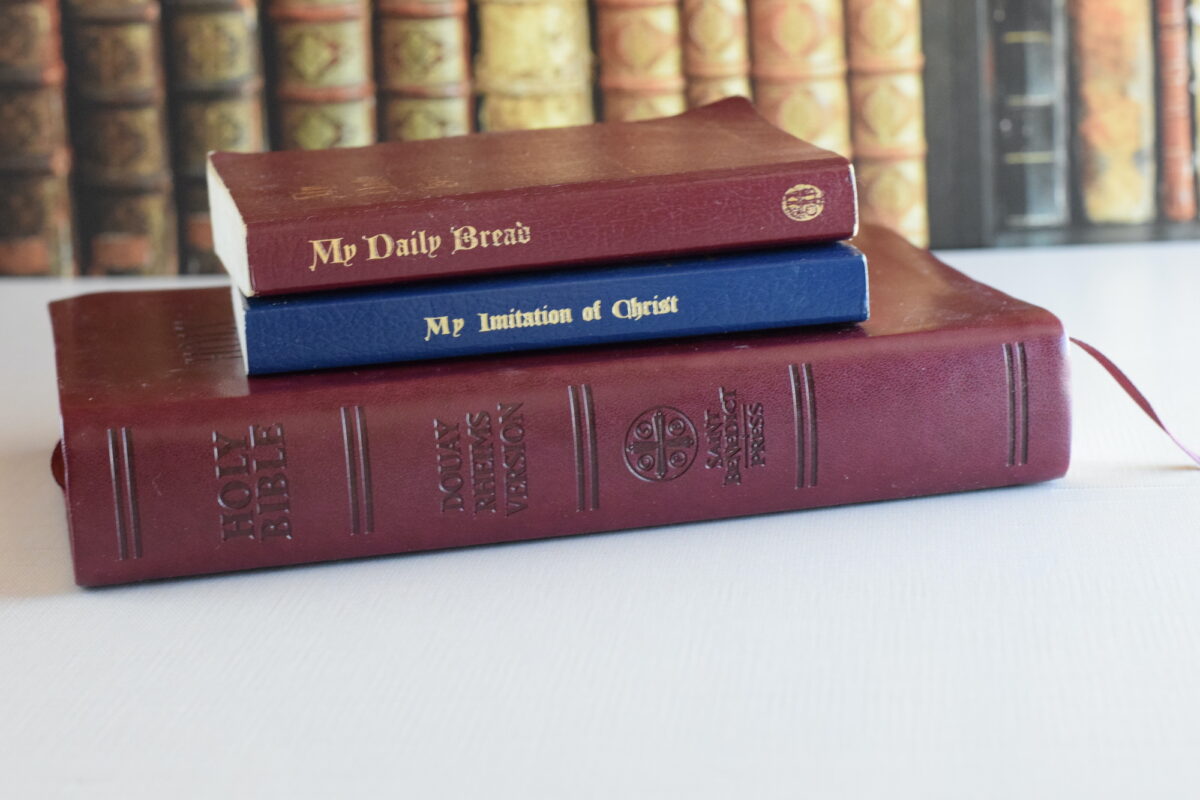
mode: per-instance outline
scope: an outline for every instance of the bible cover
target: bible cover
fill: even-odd
[[[216,251],[244,295],[277,294],[624,259],[845,239],[856,229],[856,205],[851,164],[844,158],[787,135],[761,118],[746,99],[732,98],[669,119],[475,135],[323,152],[217,153],[210,156],[209,181]],[[435,254],[398,246],[385,257],[371,252],[367,238],[386,235],[398,242],[438,235],[445,245]],[[522,242],[509,235],[520,228],[529,233]]]
[[[261,374],[501,352],[863,320],[867,315],[866,264],[860,252],[843,243],[648,264],[578,269],[505,277],[281,297],[245,298],[237,293],[234,302],[248,373]]]
[[[886,231],[872,227],[855,241],[871,262],[872,319],[858,326],[751,333],[638,344],[247,379],[242,366],[228,293],[224,288],[94,294],[52,304],[63,424],[62,458],[76,580],[93,585],[604,531],[1027,483],[1060,477],[1068,466],[1069,416],[1064,331],[1053,314],[972,281]]]

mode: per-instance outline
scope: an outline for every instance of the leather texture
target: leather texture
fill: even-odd
[[[63,420],[67,504],[77,582],[93,585],[639,527],[1027,483],[1060,477],[1068,467],[1070,428],[1064,331],[1053,314],[969,279],[887,231],[872,227],[854,241],[870,261],[871,319],[859,325],[763,332],[255,378],[243,374],[227,289],[98,293],[52,304]]]
[[[852,166],[845,158],[792,137],[763,120],[745,98],[731,98],[671,118],[540,130],[503,132],[315,152],[217,153],[210,157],[210,181],[224,182],[235,209],[214,202],[214,237],[225,264],[240,263],[235,250],[244,226],[251,285],[241,287],[247,295],[288,293],[460,275],[798,243],[847,239],[856,230],[857,212]],[[443,245],[433,258],[425,254],[368,259],[365,238],[382,234],[398,239],[439,235]],[[514,246],[478,246],[453,252],[453,230],[503,231],[519,224],[529,228],[531,241]],[[314,259],[314,243],[334,241],[357,245],[358,252],[348,265]],[[784,207],[795,186],[817,203],[789,216]],[[209,192],[215,196],[223,193],[214,183]]]
[[[241,306],[237,324],[244,326],[245,358],[250,375],[456,356],[865,320],[868,312],[866,262],[859,250],[841,243],[614,267],[578,268],[487,279],[264,298],[234,298]]]

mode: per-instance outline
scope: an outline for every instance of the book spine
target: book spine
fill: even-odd
[[[304,297],[242,299],[239,317],[248,374],[263,374],[527,350],[866,320],[867,314],[866,264],[863,255],[845,244],[800,250],[781,250],[612,268],[583,269],[465,283],[459,282]]]
[[[172,135],[182,237],[181,271],[188,273],[218,273],[223,270],[214,252],[206,184],[206,155],[211,150],[246,152],[262,151],[265,146],[262,64],[259,42],[258,7],[254,0],[163,0],[165,39],[167,43],[168,88],[172,106]]]
[[[1069,224],[1069,166],[1066,135],[1066,100],[1068,93],[1066,62],[1065,0],[1041,0],[1032,3],[1015,0],[991,0],[995,61],[996,93],[996,189],[1000,228],[1013,229],[1063,227]]]
[[[55,0],[1,0],[0,9],[0,99],[0,189],[0,275],[69,275],[74,273],[69,185],[70,153],[67,141],[64,92],[65,72],[61,49],[59,8]]]
[[[937,188],[927,194],[931,245],[933,249],[994,246],[998,217],[995,184],[997,162],[995,142],[997,131],[991,2],[982,1],[947,4],[924,3],[922,7],[922,37],[926,61],[924,87],[926,119],[940,121],[926,128],[928,152],[934,155],[926,160],[927,185]]]
[[[117,0],[102,4],[80,0],[65,0],[66,49],[69,59],[73,142],[76,159],[78,225],[81,233],[83,271],[92,274],[170,274],[178,272],[175,210],[167,133],[163,66],[161,56],[159,3],[142,0]]]
[[[647,242],[637,258],[673,257],[689,253],[842,240],[856,231],[857,213],[851,169],[844,161],[831,155],[828,160],[775,165],[755,169],[682,175],[668,182],[634,181],[620,187],[620,210],[614,210],[611,184],[573,189],[569,198],[561,192],[504,191],[447,200],[443,208],[452,211],[470,203],[471,225],[426,208],[401,208],[248,226],[245,259],[254,266],[254,294],[287,293],[301,283],[309,291],[409,280],[426,273],[431,259],[436,259],[438,276],[447,278],[519,267],[526,270],[628,259],[631,240]],[[738,197],[739,216],[731,221],[728,208],[729,197]],[[391,250],[380,243],[385,235],[397,244]],[[229,195],[214,195],[214,206],[225,203]],[[723,225],[702,224],[713,219],[729,220]]]
[[[774,124],[799,138],[848,157],[852,155],[842,0],[748,0],[754,98],[759,111]]]
[[[1069,8],[1073,27],[1078,99],[1077,124],[1083,211],[1087,222],[1129,224],[1149,222],[1155,218],[1155,114],[1150,0],[1072,0]]]
[[[318,149],[367,145],[376,141],[375,87],[372,80],[371,17],[367,0],[271,0],[268,7],[272,34],[274,144],[283,149]]]
[[[1045,323],[1024,326],[914,333],[885,343],[866,336],[735,338],[701,347],[596,350],[591,358],[516,357],[467,381],[434,367],[415,367],[390,380],[314,384],[302,391],[265,391],[190,404],[80,412],[64,428],[64,448],[70,525],[77,582],[94,585],[597,532],[1020,484],[1060,477],[1068,467],[1069,431],[1064,338]],[[203,331],[204,351],[221,357],[220,336],[236,358],[234,331]]]
[[[1195,148],[1192,114],[1191,79],[1188,46],[1187,0],[1157,0],[1159,79],[1159,108],[1161,132],[1162,192],[1162,214],[1170,221],[1189,221],[1197,216]]]
[[[596,0],[596,17],[600,63],[599,83],[602,91],[604,120],[609,121],[629,121],[662,117],[683,112],[686,106],[679,7],[671,0]]]
[[[594,121],[589,19],[586,0],[479,0],[477,7],[479,42],[475,70],[476,85],[480,96],[480,125],[482,130],[493,131],[548,128],[587,124]]]
[[[425,139],[466,134],[472,131],[473,108],[469,75],[469,41],[466,0],[380,0],[377,7],[377,79],[379,87],[380,139],[384,141]]]
[[[921,247],[928,242],[928,222],[925,156],[926,152],[922,71],[920,0],[846,0],[852,131],[853,144],[863,222],[879,223],[896,231]]]
[[[681,26],[683,34],[683,63],[686,80],[686,97],[689,108],[703,105],[731,96],[750,96],[749,63],[747,44],[746,0],[681,0]]]

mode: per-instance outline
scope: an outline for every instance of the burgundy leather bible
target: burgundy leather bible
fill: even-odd
[[[289,293],[452,276],[848,238],[856,229],[857,215],[853,170],[846,158],[789,136],[762,119],[745,98],[732,98],[670,118],[543,130],[513,131],[319,151],[211,154],[208,172],[215,250],[244,295]]]
[[[1062,476],[1068,467],[1069,413],[1064,331],[1056,316],[969,279],[883,229],[870,228],[855,240],[871,263],[872,319],[860,324],[247,379],[242,368],[227,288],[91,294],[53,304],[64,436],[61,453],[77,582],[92,585],[612,530],[1035,482]]]

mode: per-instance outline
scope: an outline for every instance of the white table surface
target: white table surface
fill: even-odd
[[[58,424],[46,300],[101,288],[146,286],[126,281],[0,281],[0,514],[0,797],[534,797],[829,798],[1196,798],[1200,780],[1200,473],[1079,350],[1074,355],[1074,465],[1065,479],[1037,486],[604,535],[84,591],[73,586],[62,498],[46,467]],[[1184,438],[1200,444],[1200,244],[1176,244],[952,253],[948,260],[978,278],[1058,312],[1073,334],[1098,346],[1124,367]]]

